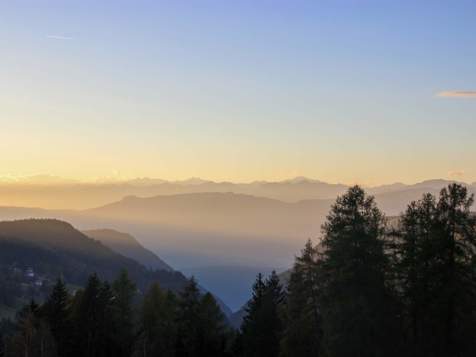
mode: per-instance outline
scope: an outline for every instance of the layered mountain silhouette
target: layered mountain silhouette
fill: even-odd
[[[91,238],[97,240],[114,251],[124,256],[132,259],[140,263],[146,267],[153,270],[160,270],[173,271],[173,269],[156,255],[142,246],[132,235],[111,229],[96,229],[92,230],[84,230],[82,233]]]
[[[190,182],[173,183],[167,182],[150,182],[146,179],[127,185],[148,189],[152,187],[174,187],[178,190],[218,190],[221,184],[223,190],[233,189],[239,191],[241,187],[259,187],[260,192],[285,192],[301,192],[296,197],[307,197],[302,200],[288,201],[236,192],[202,192],[173,194],[169,193],[147,197],[128,196],[92,209],[76,210],[48,210],[36,208],[0,207],[0,219],[10,219],[36,217],[58,218],[72,223],[84,231],[106,226],[133,235],[143,247],[161,256],[175,268],[186,271],[190,275],[196,274],[206,289],[231,291],[238,286],[250,286],[250,274],[238,274],[247,267],[268,272],[270,266],[280,270],[290,266],[294,256],[309,237],[316,240],[320,237],[321,226],[337,194],[347,188],[342,185],[330,186],[332,190],[326,191],[318,187],[329,187],[326,183],[301,178],[292,180],[275,183],[260,182],[244,184],[216,183],[195,179]],[[402,212],[410,201],[418,199],[426,192],[436,193],[451,181],[430,180],[413,185],[395,184],[366,189],[369,193],[374,194],[379,207],[389,216],[395,216]],[[227,303],[235,307],[244,304],[249,293],[243,289],[242,295],[238,292],[231,294]],[[130,245],[126,256],[140,259],[136,256],[138,247]],[[229,282],[230,273],[244,279],[235,283]],[[476,185],[468,185],[470,192],[476,192]],[[121,184],[116,187],[117,193],[122,192]],[[312,198],[319,196],[334,195],[328,198]],[[115,249],[120,252],[119,243],[114,244]],[[142,251],[143,264],[148,265]],[[117,242],[121,241],[122,237],[117,236]]]
[[[248,183],[217,182],[193,178],[182,181],[167,181],[159,179],[143,178],[117,182],[102,182],[88,183],[52,177],[39,176],[16,181],[0,181],[0,206],[17,206],[40,207],[52,209],[84,209],[104,205],[121,199],[126,196],[134,196],[147,197],[161,195],[172,195],[209,192],[222,193],[230,192],[274,199],[289,202],[312,199],[332,199],[346,190],[349,186],[341,184],[332,184],[303,177],[298,177],[288,180],[275,182],[259,181]],[[367,188],[368,193],[377,194],[419,188],[440,188],[451,181],[441,180],[429,180],[413,185],[398,183]],[[476,186],[473,182],[472,187]]]
[[[152,283],[157,281],[166,288],[177,290],[181,288],[185,282],[185,277],[180,273],[168,270],[151,270],[134,260],[126,257],[116,252],[97,240],[92,239],[74,228],[71,224],[56,219],[29,219],[27,220],[6,221],[0,222],[0,233],[1,241],[4,246],[14,244],[22,244],[55,257],[55,261],[62,262],[57,266],[53,264],[49,275],[63,276],[69,283],[83,285],[91,273],[96,272],[102,279],[113,280],[121,269],[126,269],[141,289],[145,289]],[[2,264],[7,262],[14,263],[22,260],[22,255],[5,257],[1,260]],[[43,265],[49,263],[40,259],[29,262],[32,268],[36,268],[41,271]]]
[[[127,270],[131,278],[137,285],[141,293],[145,292],[151,284],[158,282],[163,288],[179,292],[187,282],[186,276],[173,270],[156,256],[142,247],[130,236],[108,230],[98,230],[87,233],[93,236],[100,236],[114,248],[111,248],[99,240],[93,239],[74,228],[71,224],[55,219],[26,219],[28,220],[5,221],[0,222],[0,275],[3,281],[0,297],[0,312],[7,303],[11,307],[16,307],[32,298],[41,300],[48,291],[47,286],[51,286],[58,277],[62,277],[68,285],[80,287],[84,285],[90,274],[95,273],[102,279],[113,281],[123,269]],[[153,265],[159,265],[161,269],[152,269],[143,265],[137,261],[119,253],[115,249],[121,250],[131,256],[146,257],[145,261]],[[230,312],[229,308],[220,301],[219,302],[227,316]],[[119,242],[111,242],[117,236]],[[130,252],[127,247],[132,247]]]

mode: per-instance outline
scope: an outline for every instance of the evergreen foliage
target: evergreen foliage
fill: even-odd
[[[244,356],[250,357],[259,356],[270,357],[279,356],[280,350],[280,341],[283,328],[281,312],[284,301],[284,293],[278,277],[274,271],[268,279],[264,280],[261,274],[258,275],[253,286],[253,295],[246,309],[247,314],[243,320],[241,343]]]
[[[282,355],[288,357],[304,357],[319,356],[320,348],[322,341],[322,322],[319,290],[320,276],[319,257],[317,248],[313,246],[311,241],[308,240],[300,256],[296,257],[294,266],[289,281],[287,289],[286,319],[284,335],[281,343],[282,349]]]

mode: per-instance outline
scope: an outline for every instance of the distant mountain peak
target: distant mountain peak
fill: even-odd
[[[283,181],[283,182],[288,183],[294,184],[307,183],[321,183],[321,181],[316,180],[303,176],[298,176],[291,179]]]
[[[205,180],[198,177],[193,177],[180,181],[176,181],[176,183],[186,185],[199,185],[207,183],[211,183],[214,181]]]
[[[168,181],[161,179],[145,177],[140,177],[142,178],[137,178],[127,181],[127,183],[132,185],[139,186],[147,186],[161,184],[168,183]]]

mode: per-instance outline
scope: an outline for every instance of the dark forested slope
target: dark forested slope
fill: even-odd
[[[152,271],[135,261],[118,254],[98,241],[90,238],[77,230],[70,224],[62,221],[46,219],[31,219],[24,220],[0,222],[0,278],[2,285],[0,297],[0,305],[13,307],[27,299],[36,298],[41,299],[44,293],[57,277],[62,277],[68,285],[81,286],[87,281],[89,275],[94,272],[103,279],[113,280],[121,270],[125,269],[137,284],[139,290],[144,291],[153,283],[158,282],[164,288],[176,291],[180,290],[186,283],[186,279],[181,273],[162,270]]]

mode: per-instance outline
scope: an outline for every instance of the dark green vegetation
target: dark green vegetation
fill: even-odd
[[[154,282],[159,282],[163,288],[179,291],[188,281],[181,273],[163,270],[150,270],[133,260],[122,256],[99,242],[88,237],[75,229],[68,223],[56,220],[44,219],[29,219],[16,221],[0,222],[0,317],[8,315],[32,298],[40,302],[45,299],[56,279],[60,277],[73,289],[85,285],[90,274],[94,272],[102,279],[111,281],[121,269],[126,269],[140,291],[146,291]]]
[[[110,284],[94,274],[90,276],[84,289],[71,296],[60,278],[54,286],[47,300],[41,305],[36,304],[33,300],[18,313],[14,322],[4,321],[0,327],[0,332],[4,334],[0,351],[1,356],[37,356],[41,357],[58,356],[78,357],[89,356],[119,357],[128,356],[226,356],[232,331],[228,328],[223,314],[210,293],[201,294],[194,280],[190,279],[180,293],[176,294],[169,290],[162,290],[158,284],[153,284],[143,298],[139,299],[137,287],[129,278],[125,270]]]
[[[296,260],[285,289],[275,273],[265,279],[259,274],[253,287],[253,295],[246,307],[241,328],[236,332],[230,331],[214,298],[209,294],[201,294],[194,280],[177,290],[151,285],[142,299],[124,271],[111,285],[92,274],[84,288],[71,297],[59,280],[45,303],[39,306],[32,302],[19,312],[14,322],[5,321],[0,327],[7,356],[175,356],[300,357],[312,356],[335,357],[385,357],[389,356],[432,357],[468,357],[476,354],[476,217],[469,211],[474,201],[464,186],[453,184],[442,190],[438,198],[427,193],[418,201],[410,203],[400,219],[389,222],[378,208],[374,200],[358,187],[350,188],[332,207],[322,228],[323,236],[318,246],[308,242]]]
[[[360,187],[353,187],[334,204],[323,227],[323,238],[317,246],[307,243],[300,256],[296,258],[284,298],[274,275],[264,282],[259,275],[253,289],[253,296],[247,307],[237,345],[242,356],[314,356],[339,357],[356,356],[467,357],[476,355],[476,220],[470,209],[474,201],[463,186],[451,185],[442,190],[438,198],[428,194],[418,201],[410,204],[397,223],[390,225],[377,207],[372,197],[367,196]]]

